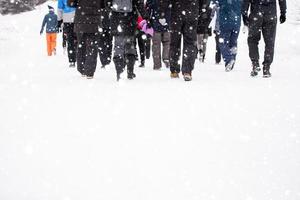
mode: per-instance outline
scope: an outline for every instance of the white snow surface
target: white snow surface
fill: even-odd
[[[206,64],[196,62],[192,83],[181,80],[171,80],[167,69],[158,72],[152,70],[152,61],[148,59],[145,70],[136,68],[137,79],[133,81],[125,80],[117,84],[113,63],[103,71],[99,65],[94,80],[83,79],[76,70],[68,67],[67,57],[62,53],[60,34],[58,44],[58,55],[54,57],[46,57],[45,35],[40,36],[39,32],[43,17],[47,10],[47,4],[42,5],[34,11],[12,16],[0,16],[0,200],[191,200],[300,200],[300,97],[299,93],[300,77],[299,59],[300,45],[300,26],[297,22],[296,1],[288,0],[290,10],[287,24],[278,25],[275,59],[271,69],[273,77],[268,79],[250,77],[250,63],[245,33],[240,35],[237,63],[234,70],[226,74],[223,65],[214,65],[214,38],[209,38]]]

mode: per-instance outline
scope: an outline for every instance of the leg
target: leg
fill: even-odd
[[[259,50],[258,45],[261,38],[261,28],[263,20],[261,16],[259,15],[250,14],[249,19],[249,30],[248,37],[247,41],[248,41],[249,52],[249,56],[253,64],[254,63],[259,63]]]
[[[221,29],[220,30],[220,48],[222,56],[224,60],[226,66],[229,62],[230,62],[232,58],[231,55],[231,50],[229,45],[230,41],[230,38],[232,30],[231,29],[223,28]]]
[[[216,64],[219,64],[221,61],[221,54],[219,40],[220,39],[219,34],[217,31],[215,34],[216,49],[215,60]]]
[[[50,33],[46,33],[47,48],[47,52],[48,56],[51,56],[52,55],[51,44],[51,34]]]
[[[186,73],[191,74],[191,73],[194,68],[195,58],[196,60],[197,54],[197,34],[196,29],[197,31],[197,25],[198,21],[192,18],[187,18],[184,23],[183,36],[184,39],[183,44],[183,54],[182,69],[182,73]]]
[[[151,38],[147,36],[147,38],[145,42],[145,51],[146,59],[149,59],[150,58],[151,44]]]
[[[276,35],[277,19],[276,14],[274,15],[269,15],[265,16],[263,25],[262,26],[262,32],[265,44],[264,60],[263,65],[268,67],[269,68],[273,61],[274,55],[274,48]]]
[[[127,68],[128,75],[129,74],[133,74],[135,61],[136,53],[137,55],[136,49],[134,43],[135,37],[133,36],[126,36],[125,39],[125,57]]]
[[[171,73],[175,73],[173,72],[179,73],[180,71],[180,67],[179,60],[181,53],[181,45],[182,29],[183,25],[182,16],[172,16],[171,22],[171,29],[170,52],[170,69]]]
[[[78,41],[77,54],[77,70],[83,75],[85,75],[84,67],[86,54],[86,34],[84,33],[78,33],[77,37]]]
[[[125,56],[124,58],[125,52],[125,36],[115,36],[114,45],[114,54],[113,59],[117,73],[117,74],[121,74],[124,70],[125,66]]]
[[[98,33],[87,33],[86,46],[86,55],[84,66],[85,71],[85,75],[89,77],[93,77],[96,69],[97,63],[97,54],[98,54],[97,50],[98,44],[97,46],[97,41]]]
[[[159,32],[155,32],[152,39],[153,43],[152,48],[152,53],[154,65],[154,69],[160,69],[162,67],[161,64],[161,41],[162,37],[160,36],[163,35]]]
[[[166,60],[169,61],[170,59],[170,54],[169,56],[170,50],[170,33],[168,32],[163,32],[162,36],[163,52],[162,51],[163,60],[166,61]]]
[[[75,49],[76,41],[76,37],[74,33],[74,23],[64,23],[64,31],[66,35],[67,42],[68,58],[70,63],[74,63],[76,60],[76,47]]]
[[[145,57],[146,41],[146,36],[147,35],[143,34],[140,30],[137,36],[139,49],[140,54],[141,64],[144,65],[145,63]]]
[[[208,36],[209,37],[207,33],[205,35],[204,33],[203,44],[203,52],[202,50],[203,54],[203,60],[204,60],[206,52],[207,44],[208,40]]]
[[[235,26],[237,27],[234,27],[231,33],[229,46],[230,48],[231,56],[233,60],[236,60],[237,50],[237,43],[240,30],[240,26]]]

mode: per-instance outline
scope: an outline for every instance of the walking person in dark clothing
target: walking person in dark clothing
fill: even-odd
[[[224,59],[225,65],[225,71],[227,72],[231,71],[234,67],[236,59],[237,51],[237,42],[240,30],[241,22],[241,12],[242,0],[218,0],[220,8],[219,11],[220,39],[220,47],[223,59]]]
[[[69,67],[75,67],[76,57],[76,49],[77,43],[76,34],[74,31],[74,24],[75,8],[69,7],[67,4],[67,0],[58,0],[58,28],[61,29],[62,24],[63,26],[63,36],[67,44],[67,48],[69,63]]]
[[[111,21],[112,19],[112,33],[114,37],[114,51],[113,60],[116,68],[117,76],[117,82],[121,78],[121,74],[127,66],[127,79],[134,79],[136,76],[134,72],[134,66],[136,59],[136,54],[137,56],[135,45],[135,31],[137,27],[137,18],[139,14],[145,19],[147,20],[148,18],[144,9],[144,0],[108,0],[108,5],[112,11]]]
[[[113,39],[111,31],[111,13],[107,8],[103,8],[102,10],[101,8],[101,20],[102,28],[99,30],[101,30],[99,34],[98,41],[98,51],[100,59],[102,66],[101,68],[105,68],[105,66],[110,64],[111,63],[112,51],[112,43]],[[103,4],[103,7],[105,7],[105,4]]]
[[[255,0],[257,1],[249,0],[244,0],[243,7],[243,20],[245,25],[249,27],[248,39],[249,55],[252,63],[252,67],[251,76],[257,76],[259,71],[261,70],[259,60],[259,51],[258,46],[262,33],[264,40],[265,44],[265,48],[263,66],[263,77],[267,78],[271,77],[270,68],[273,61],[277,22],[277,5],[276,0]],[[280,9],[280,18],[279,20],[282,25],[286,20],[286,0],[278,0]],[[249,17],[248,15],[248,10],[251,5]]]
[[[194,67],[195,60],[197,56],[197,33],[198,17],[200,13],[200,9],[202,8],[202,1],[198,0],[170,0],[171,6],[171,28],[170,57],[170,64],[171,78],[178,78],[181,70],[185,81],[192,81],[192,71]],[[181,39],[183,35],[183,49],[182,68],[180,69],[179,59],[181,54]]]
[[[152,26],[154,30],[154,34],[152,40],[153,45],[152,46],[152,53],[154,65],[153,69],[158,70],[162,68],[162,60],[165,65],[168,69],[170,66],[170,58],[169,54],[170,50],[170,34],[169,30],[171,17],[171,11],[170,4],[168,1],[164,0],[147,0],[146,3],[147,10],[149,11],[150,15],[150,21]],[[163,48],[160,47],[162,46]]]
[[[97,43],[99,35],[99,31],[101,22],[101,9],[103,5],[102,0],[68,0],[68,5],[76,8],[74,24],[74,30],[77,34],[78,47],[77,48],[77,68],[83,77],[87,77],[88,79],[92,79],[94,75],[96,69],[97,61],[98,47]]]
[[[199,17],[197,31],[197,46],[201,62],[204,62],[206,51],[206,49],[208,37],[212,35],[212,31],[210,26],[209,28],[209,24],[211,23],[212,17],[212,8],[210,8],[210,0],[206,0],[204,4],[202,6],[201,13]]]

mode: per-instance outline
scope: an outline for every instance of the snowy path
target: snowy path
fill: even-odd
[[[168,70],[157,72],[152,71],[151,61],[146,64],[146,69],[137,69],[137,80],[116,83],[113,65],[104,70],[98,69],[94,80],[83,80],[76,71],[67,67],[67,60],[59,48],[58,56],[51,58],[46,57],[45,40],[44,36],[39,37],[40,24],[46,9],[45,5],[35,11],[15,16],[0,16],[0,196],[0,200],[77,200],[90,199],[117,200],[122,199],[139,200],[143,199],[156,200],[175,199],[200,200],[204,199],[219,200],[300,200],[300,97],[299,92],[300,74],[299,63],[300,41],[299,37],[300,26],[294,26],[294,21],[278,26],[277,46],[271,79],[249,78],[250,64],[247,54],[246,36],[241,34],[238,60],[235,70],[231,73],[225,73],[223,65],[213,65],[214,38],[209,39],[208,60],[204,65],[197,62],[191,83],[187,83],[182,80],[170,80]]]

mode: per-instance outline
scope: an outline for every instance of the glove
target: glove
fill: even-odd
[[[142,29],[141,30],[146,34],[151,36],[152,37],[154,33],[154,31],[152,27],[148,24],[146,20],[141,21],[139,24],[141,28],[142,26]]]
[[[286,15],[285,14],[281,14],[280,17],[280,24],[283,24],[286,20]]]
[[[160,20],[159,18],[159,23],[163,26],[167,25],[165,24],[167,23],[165,18],[161,18]]]
[[[248,27],[249,25],[249,17],[246,15],[244,15],[242,16],[244,25]]]

